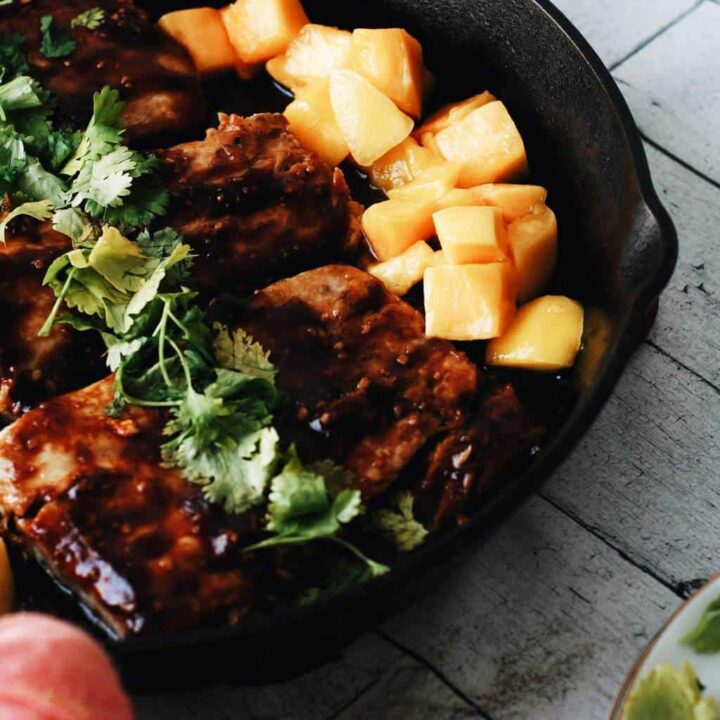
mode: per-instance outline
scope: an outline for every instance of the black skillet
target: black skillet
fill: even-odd
[[[581,301],[590,308],[584,351],[569,381],[574,390],[553,433],[522,473],[502,485],[462,528],[432,538],[421,549],[398,563],[387,576],[306,608],[292,608],[233,627],[200,630],[178,635],[106,643],[132,684],[173,685],[222,669],[238,683],[284,678],[322,662],[427,586],[428,570],[488,530],[567,456],[602,408],[637,344],[642,340],[650,314],[675,265],[678,246],[674,228],[653,189],[642,144],[629,110],[606,69],[576,29],[546,0],[305,0],[304,5],[313,22],[347,27],[404,27],[423,41],[428,66],[439,76],[436,102],[461,99],[488,88],[506,102],[527,143],[534,181],[547,186],[561,226],[561,252],[555,288]],[[156,13],[203,3],[147,1],[146,6]],[[222,108],[243,112],[241,95],[237,107]]]

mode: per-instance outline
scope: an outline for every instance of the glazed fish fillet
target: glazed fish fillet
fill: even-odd
[[[326,454],[355,472],[365,499],[372,499],[397,484],[416,488],[423,519],[434,527],[461,519],[465,507],[515,458],[528,448],[538,432],[511,387],[495,384],[450,342],[425,337],[423,314],[387,291],[377,279],[354,267],[337,265],[319,268],[279,282],[257,293],[239,323],[267,348],[279,369],[278,384],[293,400],[292,410],[282,422],[306,454]]]
[[[187,143],[156,152],[164,165],[164,176],[172,197],[168,214],[162,221],[178,230],[196,250],[195,281],[203,289],[212,293],[245,294],[278,279],[328,262],[351,259],[358,252],[361,236],[359,219],[362,208],[351,200],[342,172],[325,164],[313,153],[305,149],[289,131],[284,116],[276,114],[259,114],[248,118],[221,115],[219,128],[209,130],[204,140]]]
[[[204,102],[199,79],[192,61],[183,48],[156,28],[147,12],[138,8],[129,0],[18,0],[0,11],[0,33],[19,33],[26,38],[25,49],[32,74],[57,96],[59,115],[81,127],[85,125],[92,112],[92,95],[106,85],[117,88],[126,104],[123,119],[128,141],[168,134],[172,134],[201,125],[204,115]],[[52,15],[54,27],[70,32],[77,46],[75,51],[67,57],[48,59],[40,51],[40,19],[46,15]],[[99,7],[105,11],[105,19],[97,28],[71,27],[72,20],[83,11]]]
[[[118,636],[174,630],[205,623],[238,621],[248,613],[254,596],[252,560],[238,552],[239,542],[255,530],[254,514],[231,518],[207,504],[200,488],[160,465],[159,450],[165,417],[161,412],[131,408],[116,420],[108,417],[105,409],[113,402],[113,377],[84,389],[46,402],[0,433],[0,512],[11,534],[65,586],[78,595],[85,606]]]

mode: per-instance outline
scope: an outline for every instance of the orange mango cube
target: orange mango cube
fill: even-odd
[[[409,183],[387,191],[387,195],[392,199],[399,200],[405,199],[412,200],[419,200],[436,203],[454,187],[458,180],[461,166],[457,163],[451,163],[440,160],[436,165],[422,172]]]
[[[498,208],[465,206],[444,209],[434,213],[433,217],[436,230],[442,249],[445,261],[449,264],[465,264],[502,262],[507,259],[507,233],[503,219],[502,211]]]
[[[471,111],[466,117],[437,133],[435,139],[440,153],[448,160],[462,163],[459,186],[465,188],[486,183],[492,183],[513,178],[527,172],[527,159],[523,141],[503,102],[495,101]]]
[[[411,182],[428,170],[440,164],[445,164],[444,160],[427,149],[419,145],[414,138],[409,137],[380,158],[367,170],[369,178],[372,184],[386,192]]]
[[[229,39],[237,55],[243,62],[251,64],[264,62],[286,51],[289,45],[309,21],[299,0],[237,0],[224,9],[222,16]]]
[[[555,214],[548,207],[542,206],[535,213],[519,219],[508,226],[508,242],[517,275],[518,298],[520,302],[525,302],[541,293],[552,278],[556,263],[558,247],[558,226]]]
[[[425,270],[435,264],[435,254],[429,245],[425,242],[417,242],[404,252],[388,261],[374,265],[368,268],[368,272],[382,281],[389,290],[399,296],[405,295],[415,285],[423,279]]]
[[[474,110],[497,100],[491,93],[486,91],[460,102],[447,104],[428,117],[415,132],[415,136],[420,138],[427,133],[434,135],[439,132],[464,119],[468,114]]]
[[[397,28],[389,29],[357,29],[353,32],[348,63],[348,67],[364,77],[391,99],[401,110],[415,118],[419,118],[422,113],[423,92],[425,73],[422,47],[419,42],[404,30]]]
[[[532,185],[500,184],[485,184],[465,189],[459,188],[449,193],[442,201],[444,207],[467,205],[483,205],[497,207],[502,210],[505,221],[509,223],[532,213],[535,208],[544,206],[547,196],[547,191],[543,187]]]
[[[163,15],[158,22],[158,26],[186,49],[194,62],[199,73],[204,74],[231,69],[236,66],[237,60],[235,51],[229,40],[219,11],[214,8],[202,7],[176,11]]]
[[[581,305],[575,301],[563,296],[545,296],[529,303],[520,309],[506,332],[500,337],[491,341],[486,348],[486,362],[491,365],[526,369],[530,370],[555,372],[572,366],[581,347],[584,323],[584,311]]]
[[[363,215],[362,222],[363,230],[373,253],[381,262],[388,261],[404,252],[415,243],[427,240],[433,236],[435,232],[432,217],[434,207],[432,203],[409,200],[389,200],[370,206]]]
[[[337,70],[330,74],[330,100],[339,126],[350,148],[353,157],[360,166],[369,166],[407,138],[411,133],[413,125],[412,119],[400,111],[394,103],[365,78],[350,70]]]
[[[437,265],[426,270],[424,277],[424,287],[427,336],[460,341],[486,340],[502,335],[510,324],[515,312],[514,278],[511,262],[459,265]]]
[[[298,89],[294,101],[288,105],[284,114],[288,121],[290,129],[305,147],[315,152],[330,165],[338,165],[348,156],[350,149],[339,127],[330,101],[329,84],[328,78],[320,78]]]
[[[316,79],[327,77],[332,70],[345,66],[350,51],[351,33],[337,28],[314,24],[306,24],[299,34],[290,44],[286,52],[268,61],[266,67],[270,75],[281,84],[294,90]]]

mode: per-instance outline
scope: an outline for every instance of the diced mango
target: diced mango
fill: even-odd
[[[452,189],[457,182],[460,172],[460,165],[456,163],[451,163],[441,160],[436,166],[428,169],[418,175],[414,180],[409,183],[387,191],[388,197],[395,200],[417,200],[436,203]]]
[[[6,547],[2,538],[0,538],[0,615],[10,612],[13,608],[14,602],[14,580]]]
[[[308,21],[300,0],[238,0],[225,8],[222,16],[229,38],[237,55],[243,62],[252,64],[264,62],[286,51],[289,45],[298,35]]]
[[[510,262],[461,265],[437,265],[425,271],[424,280],[426,323],[426,332],[428,336],[461,341],[484,340],[500,336],[505,332],[515,314],[515,299],[513,270]]]
[[[176,11],[163,15],[158,22],[159,27],[187,50],[194,62],[199,73],[204,74],[231,69],[237,64],[237,57],[234,49],[229,40],[219,11],[214,8],[202,7]]]
[[[486,352],[487,363],[493,365],[543,371],[556,371],[573,366],[581,346],[584,321],[584,311],[580,304],[566,297],[560,296],[546,296],[535,300],[520,309],[511,325],[503,335],[489,343]]]
[[[382,263],[399,255],[417,242],[428,240],[435,233],[432,217],[434,207],[433,203],[408,200],[388,200],[371,206],[365,211],[362,221],[363,230],[374,254]]]
[[[455,190],[444,202],[451,202],[462,197],[464,193],[468,199],[472,199],[473,202],[461,202],[457,204],[476,204],[497,207],[502,210],[505,221],[509,223],[532,213],[535,208],[544,206],[547,196],[547,190],[541,186],[510,184],[485,184],[469,188]]]
[[[501,209],[489,207],[468,206],[443,209],[433,215],[436,230],[447,264],[464,264],[501,262],[508,259],[507,240],[507,233]]]
[[[428,170],[441,164],[445,165],[446,161],[418,144],[414,138],[409,137],[380,158],[367,170],[369,178],[373,185],[386,192],[411,182]]]
[[[288,105],[284,114],[288,121],[290,129],[303,145],[316,153],[330,165],[339,165],[349,154],[349,147],[338,125],[330,100],[328,77],[317,79],[302,87],[297,89],[294,101]]]
[[[351,39],[351,33],[337,28],[313,24],[307,24],[290,44],[286,52],[268,61],[266,67],[270,75],[281,84],[294,90],[316,79],[327,77],[332,70],[345,66],[349,55]]]
[[[394,101],[399,108],[415,118],[420,118],[422,111],[424,76],[423,51],[419,42],[404,30],[397,28],[389,29],[357,29],[353,32],[348,63],[348,67],[367,79],[384,94]]]
[[[339,126],[349,146],[354,159],[360,166],[369,166],[409,136],[413,126],[412,119],[400,111],[394,103],[365,78],[350,70],[337,70],[330,74],[330,99]]]
[[[452,103],[445,105],[427,118],[415,132],[415,138],[421,138],[427,133],[434,135],[444,129],[465,118],[468,114],[474,110],[497,100],[497,98],[487,91],[460,102]]]
[[[537,296],[547,285],[552,277],[556,264],[558,244],[558,227],[556,217],[553,211],[543,205],[536,208],[537,212],[515,221],[508,226],[508,241],[512,258],[516,269],[519,301],[524,302]]]
[[[399,296],[405,295],[415,285],[422,280],[425,270],[435,264],[435,254],[429,245],[425,242],[417,242],[403,253],[388,261],[374,265],[368,268],[368,272],[382,281],[389,290]]]
[[[462,168],[459,183],[460,187],[468,187],[510,179],[527,172],[527,160],[524,144],[519,132],[503,103],[495,101],[472,111],[464,118],[436,134],[435,139],[440,152],[447,160],[461,162]]]

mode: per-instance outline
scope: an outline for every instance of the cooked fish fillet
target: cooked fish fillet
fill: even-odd
[[[129,141],[176,132],[200,125],[204,117],[204,101],[198,76],[192,61],[183,48],[156,28],[147,12],[136,7],[131,0],[18,0],[0,11],[0,33],[19,33],[26,37],[25,46],[31,73],[57,95],[59,115],[82,127],[86,124],[92,112],[92,94],[106,85],[119,89],[126,104],[123,119]],[[48,59],[40,51],[40,20],[45,15],[51,15],[55,26],[72,34],[78,48],[68,57]],[[70,29],[71,20],[82,12],[97,6],[105,10],[105,20],[96,30],[79,27]]]
[[[341,171],[330,167],[301,145],[289,131],[284,116],[275,114],[260,114],[248,118],[221,115],[219,127],[208,131],[205,140],[187,143],[156,152],[164,164],[164,175],[172,197],[168,215],[161,221],[175,227],[196,250],[195,280],[205,291],[243,294],[261,287],[272,281],[327,262],[353,258],[360,244],[359,214],[362,208],[352,201]]]
[[[84,386],[103,376],[102,345],[100,339],[89,333],[81,333],[67,326],[56,325],[47,338],[39,338],[38,333],[54,305],[55,297],[51,290],[41,286],[46,269],[57,256],[69,249],[69,238],[53,231],[49,223],[38,224],[33,220],[18,220],[13,222],[13,231],[9,232],[6,244],[0,244],[0,315],[3,319],[0,325],[0,417],[9,418],[19,415],[48,397]]]
[[[498,386],[450,342],[425,337],[423,315],[389,292],[377,279],[354,267],[337,265],[319,268],[276,283],[257,293],[239,323],[267,348],[278,368],[278,385],[293,399],[292,416],[283,418],[286,431],[296,439],[306,455],[329,455],[356,473],[364,497],[372,499],[399,481],[414,488],[419,496],[419,509],[424,520],[435,527],[457,520],[470,502],[537,438],[537,428],[510,386]]]
[[[6,525],[61,583],[79,595],[86,606],[119,636],[160,631],[171,631],[201,623],[239,621],[249,610],[253,600],[253,562],[238,551],[239,542],[255,529],[256,516],[252,514],[231,518],[206,502],[200,488],[160,465],[159,451],[164,414],[132,407],[116,419],[107,417],[106,408],[112,403],[114,382],[112,376],[86,389],[48,401],[0,433],[0,506]]]

